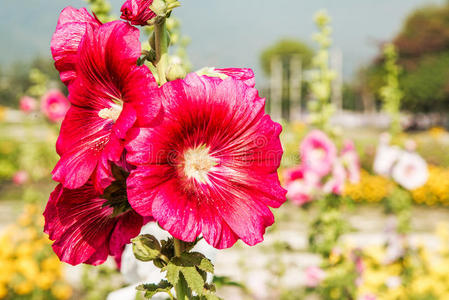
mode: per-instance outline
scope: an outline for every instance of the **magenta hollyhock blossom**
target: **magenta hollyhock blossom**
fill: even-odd
[[[139,25],[143,26],[148,25],[148,21],[149,21],[156,17],[156,15],[150,8],[154,0],[128,0],[121,6],[121,18],[128,21],[134,25]]]
[[[136,166],[128,178],[128,197],[130,205],[142,216],[152,216],[166,230],[175,237],[184,241],[192,242],[201,234],[211,246],[221,249],[231,247],[239,238],[249,245],[254,245],[262,241],[266,227],[273,224],[274,218],[269,206],[276,208],[284,203],[286,191],[280,186],[277,172],[283,152],[279,137],[282,127],[265,114],[265,99],[260,98],[257,90],[233,78],[222,79],[194,74],[189,74],[186,79],[169,82],[162,86],[161,96],[166,109],[164,121],[158,127],[146,129],[133,129],[136,136],[126,147],[128,162]]]
[[[313,130],[304,138],[300,146],[300,153],[303,165],[310,170],[322,177],[328,175],[331,171],[335,161],[337,157],[337,150],[335,145],[325,133],[319,130]]]
[[[95,265],[103,263],[109,255],[120,257],[126,244],[130,243],[130,240],[138,235],[144,222],[143,218],[130,208],[117,213],[107,200],[102,198],[91,183],[89,183],[80,188],[72,190],[64,188],[60,183],[51,195],[44,213],[45,221],[44,231],[49,235],[50,240],[54,241],[52,248],[61,260],[72,265],[83,263]]]
[[[41,104],[41,110],[44,115],[51,121],[56,123],[62,121],[66,115],[70,107],[70,103],[64,94],[58,90],[50,90],[42,97]]]
[[[19,106],[20,110],[25,113],[29,113],[37,109],[37,103],[36,99],[33,98],[28,96],[25,96],[20,99]]]
[[[255,87],[255,76],[253,70],[248,68],[214,68],[215,71],[225,75],[242,81],[246,84],[251,87]]]
[[[153,126],[161,116],[161,103],[153,96],[158,91],[158,86],[150,70],[145,66],[138,67],[136,63],[141,53],[141,44],[139,40],[139,30],[119,20],[102,25],[96,30],[89,26],[80,45],[78,54],[77,77],[69,86],[69,99],[72,105],[62,125],[60,134],[57,144],[57,151],[61,158],[53,171],[53,179],[62,183],[64,187],[74,189],[83,186],[93,174],[94,185],[100,190],[109,184],[112,180],[111,175],[110,162],[120,162],[124,147],[124,140],[129,129],[134,126]]]
[[[83,8],[78,10],[72,7],[66,7],[61,13],[51,43],[51,50],[55,63],[55,67],[60,73],[61,81],[68,86],[76,77],[76,71],[78,60],[78,50],[80,43],[86,32],[88,27],[96,29],[100,27],[101,23],[97,18],[89,14],[87,10]]]
[[[287,190],[287,198],[292,201],[296,204],[300,206],[312,201],[315,195],[320,188],[320,177],[313,172],[301,166],[292,168],[285,171],[284,176],[285,182],[285,186]]]
[[[354,142],[351,140],[346,140],[343,147],[340,158],[345,168],[347,173],[347,177],[350,183],[355,184],[360,181],[360,170],[361,168],[359,156],[355,148]]]

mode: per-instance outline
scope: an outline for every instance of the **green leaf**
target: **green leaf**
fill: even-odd
[[[201,261],[201,263],[197,266],[199,269],[209,273],[214,273],[214,267],[212,263],[208,258],[204,257]]]
[[[157,293],[163,292],[168,293],[173,287],[170,283],[165,280],[163,280],[158,284],[145,284],[139,285],[136,289],[139,291],[143,291],[146,298],[148,298],[148,299],[152,297]]]
[[[195,292],[199,295],[202,295],[204,292],[204,286],[205,282],[203,278],[195,267],[181,267],[180,269],[187,283],[191,290]]]
[[[136,238],[132,239],[133,247],[133,251],[135,256],[138,260],[145,261],[151,261],[155,259],[160,257],[161,253],[161,247],[158,240],[154,236],[146,234],[147,235],[141,235]]]
[[[177,284],[179,280],[179,276],[180,268],[176,265],[170,262],[163,270],[167,272],[166,278],[172,285],[176,285]]]

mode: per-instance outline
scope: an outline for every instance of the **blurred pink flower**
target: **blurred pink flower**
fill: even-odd
[[[20,170],[22,171],[19,171],[14,174],[12,179],[14,184],[18,185],[22,185],[26,183],[28,181],[29,177],[28,173],[26,171]]]
[[[311,171],[301,166],[285,170],[284,177],[286,182],[287,196],[288,199],[301,206],[313,200],[314,193],[316,193],[319,188],[320,183],[320,179],[318,175]]]
[[[367,294],[363,295],[364,296],[358,298],[358,300],[375,300],[378,298],[375,295],[371,294]]]
[[[337,195],[341,195],[343,192],[345,184],[346,178],[346,172],[344,168],[342,163],[340,161],[336,161],[334,164],[332,171],[331,176],[328,180],[324,185],[323,187],[323,191],[327,194],[331,193]]]
[[[37,102],[34,98],[27,96],[25,96],[20,99],[20,103],[19,106],[21,111],[25,113],[29,113],[33,111],[37,108]]]
[[[335,161],[337,157],[337,150],[335,145],[324,132],[317,130],[313,130],[304,138],[301,144],[300,149],[300,153],[303,164],[306,168],[312,171],[321,177],[328,175],[331,171]]]
[[[51,90],[46,93],[43,97],[41,101],[41,110],[44,115],[51,121],[56,123],[57,122],[61,122],[64,118],[66,114],[70,107],[70,103],[66,97],[58,90]]]
[[[326,275],[325,271],[318,267],[314,266],[310,267],[308,267],[305,271],[305,277],[306,275],[305,281],[305,285],[308,287],[312,287],[312,288],[316,287],[325,279]]]
[[[354,184],[360,182],[360,161],[359,156],[355,148],[354,142],[351,140],[345,140],[341,155],[341,160],[345,169],[347,173],[347,178],[349,182]]]

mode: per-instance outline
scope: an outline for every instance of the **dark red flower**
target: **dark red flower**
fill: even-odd
[[[117,162],[121,159],[124,146],[124,140],[129,129],[134,126],[153,126],[161,116],[161,103],[153,97],[157,92],[158,86],[150,70],[145,66],[137,67],[137,60],[141,54],[141,44],[139,40],[139,31],[130,25],[120,21],[115,21],[99,26],[87,26],[87,30],[79,46],[76,64],[76,79],[69,85],[69,99],[72,105],[62,124],[60,135],[57,144],[57,151],[61,158],[53,171],[53,179],[62,183],[64,187],[74,189],[79,188],[85,184],[91,176],[96,187],[100,190],[112,182],[110,162]]]
[[[139,25],[143,26],[148,25],[148,21],[149,21],[157,16],[150,8],[154,0],[127,0],[121,8],[121,18],[130,22],[134,25]]]
[[[54,242],[52,247],[61,260],[72,265],[83,263],[95,265],[103,263],[110,254],[117,258],[121,256],[124,247],[130,240],[138,235],[144,222],[143,218],[130,208],[126,201],[126,188],[122,194],[115,192],[110,200],[104,199],[96,190],[92,184],[88,183],[82,187],[74,190],[64,188],[60,183],[51,195],[44,213],[45,221],[45,226],[44,230]]]

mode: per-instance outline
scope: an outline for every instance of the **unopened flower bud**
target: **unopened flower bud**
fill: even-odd
[[[132,240],[133,246],[133,251],[136,258],[141,261],[151,261],[159,257],[161,253],[161,247],[158,240],[154,236],[150,235],[140,235]]]
[[[165,1],[163,0],[154,0],[152,4],[151,4],[149,8],[158,16],[162,16],[162,17],[166,16],[167,12],[167,5]]]
[[[186,76],[187,75],[185,70],[182,66],[181,64],[177,63],[170,65],[170,67],[168,68],[166,76],[168,81],[172,81],[178,79],[184,79]]]

